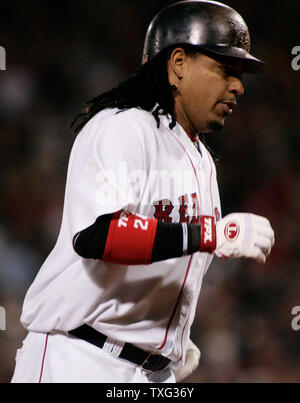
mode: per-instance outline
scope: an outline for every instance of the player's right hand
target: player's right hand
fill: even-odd
[[[214,252],[216,256],[226,258],[237,258],[242,257],[255,259],[258,263],[265,263],[267,257],[270,253],[275,241],[274,232],[267,218],[248,213],[231,213],[216,223],[216,248]]]
[[[197,368],[198,367],[201,354],[199,348],[190,340],[189,340],[185,357],[184,365],[180,368],[176,368],[176,367],[171,365],[171,367],[175,376],[176,382],[179,382],[186,378],[194,372]]]

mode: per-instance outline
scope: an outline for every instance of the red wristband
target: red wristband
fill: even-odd
[[[103,261],[114,263],[128,265],[150,264],[157,226],[157,220],[155,219],[127,213],[120,211],[113,215],[110,225],[103,257]]]
[[[201,229],[200,252],[204,252],[211,253],[216,249],[216,232],[214,218],[213,216],[201,216],[200,220],[201,228]]]

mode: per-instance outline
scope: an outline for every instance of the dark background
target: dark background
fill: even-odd
[[[300,305],[299,200],[300,196],[299,153],[299,106],[300,72],[292,69],[292,48],[300,44],[299,26],[300,16],[300,2],[238,1],[225,2],[243,15],[252,35],[252,53],[269,64],[269,74],[245,77],[245,94],[223,132],[210,136],[209,142],[223,158],[218,167],[218,172],[223,214],[238,211],[247,211],[268,217],[276,233],[276,244],[266,264],[260,265],[251,260],[214,261],[205,279],[192,332],[193,338],[202,351],[200,366],[187,382],[300,382],[300,333],[291,328],[291,308]],[[0,73],[0,305],[6,308],[8,330],[0,332],[0,382],[9,382],[13,371],[15,354],[26,334],[19,322],[24,295],[45,258],[54,246],[60,226],[68,159],[74,137],[68,127],[86,100],[112,87],[132,73],[140,62],[146,29],[154,14],[172,1],[153,0],[148,2],[119,0],[105,1],[89,1],[58,2],[1,2],[0,45],[5,47],[7,54],[7,70]]]

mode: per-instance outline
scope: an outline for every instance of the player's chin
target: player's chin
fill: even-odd
[[[208,132],[214,132],[219,131],[223,129],[225,124],[225,119],[213,119],[208,122]]]

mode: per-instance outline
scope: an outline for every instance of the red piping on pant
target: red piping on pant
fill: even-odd
[[[39,383],[41,383],[43,374],[44,365],[47,348],[48,340],[49,332],[46,336],[45,343],[44,351],[42,361],[40,374]]]

